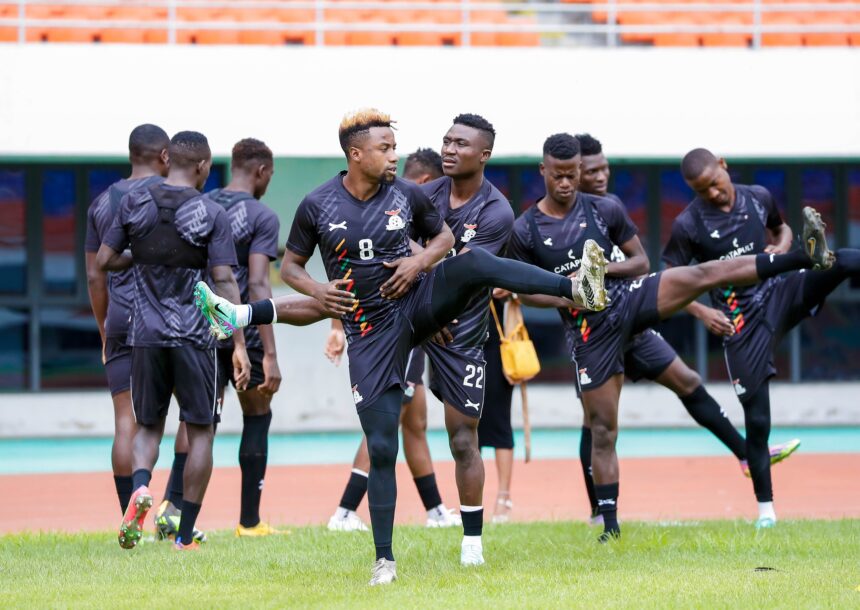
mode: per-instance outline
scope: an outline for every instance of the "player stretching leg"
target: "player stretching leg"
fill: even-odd
[[[230,183],[224,188],[208,192],[206,197],[227,211],[239,265],[233,268],[243,303],[272,297],[269,279],[270,262],[277,258],[280,225],[276,214],[259,200],[264,196],[274,172],[272,151],[261,141],[247,137],[233,146]],[[271,402],[281,383],[281,375],[278,365],[273,328],[269,326],[251,327],[244,329],[246,348],[251,364],[250,380],[245,389],[237,392],[243,415],[243,427],[239,450],[239,462],[241,473],[240,515],[235,535],[256,537],[282,533],[260,519],[260,504],[267,462],[268,434],[272,417]],[[232,341],[223,341],[218,344],[220,394],[222,398],[229,380],[236,388],[236,381],[232,376]]]
[[[770,427],[769,379],[775,374],[773,351],[783,336],[807,316],[815,314],[826,298],[842,281],[860,274],[860,249],[839,249],[832,266],[827,271],[797,272],[764,280],[756,285],[743,287],[726,282],[710,292],[712,307],[693,302],[686,309],[703,322],[710,332],[723,337],[729,377],[744,409],[746,424],[746,455],[759,508],[757,527],[771,527],[776,523],[770,467],[774,459],[767,446]],[[789,251],[793,237],[792,231],[784,222],[770,193],[764,187],[732,184],[725,162],[704,149],[695,149],[685,156],[681,166],[682,175],[697,196],[674,222],[670,240],[663,253],[663,261],[674,267],[686,265],[693,259],[704,261],[735,257],[747,253],[765,257]],[[824,248],[823,234],[803,232],[802,246],[814,254]],[[804,224],[823,225],[814,209],[804,208]]]
[[[398,426],[408,353],[460,315],[474,297],[495,286],[525,294],[543,294],[570,299],[579,306],[597,310],[605,306],[602,251],[591,241],[583,247],[585,263],[576,278],[562,277],[516,261],[500,259],[479,248],[438,263],[454,245],[454,236],[426,195],[417,186],[396,177],[395,139],[389,116],[375,110],[362,110],[344,117],[338,132],[349,168],[308,195],[299,207],[290,234],[282,268],[282,278],[297,291],[313,296],[330,312],[341,316],[347,337],[353,396],[368,443],[370,462],[368,496],[376,554],[370,585],[387,584],[396,579],[396,566],[392,550],[392,534],[396,496],[395,465],[398,448]],[[222,333],[250,324],[271,323],[280,306],[280,298],[237,307],[215,296],[201,281],[196,288],[198,304],[204,314],[217,321]],[[305,264],[318,246],[324,258],[329,283],[318,283],[306,272]],[[413,255],[410,246],[410,232],[425,241],[425,249]]]
[[[128,329],[135,292],[133,276],[130,270],[107,273],[96,266],[96,256],[104,236],[113,223],[122,197],[130,191],[161,183],[167,174],[170,138],[161,128],[149,123],[134,128],[129,137],[129,160],[132,167],[130,177],[116,182],[94,200],[88,211],[85,250],[90,301],[103,342],[103,359],[114,406],[115,432],[111,458],[116,489],[121,509],[124,514],[132,492],[132,447],[136,429],[130,393],[131,347],[128,342]],[[170,493],[179,499],[177,506],[181,506],[181,475],[187,455],[184,424],[180,424],[175,446],[175,454],[166,496]],[[194,536],[199,541],[205,541],[205,535],[195,529]],[[179,510],[174,518],[177,526]],[[179,472],[178,483],[173,480]]]
[[[712,432],[738,459],[743,473],[749,478],[750,474],[746,458],[746,445],[745,440],[727,418],[723,410],[705,388],[699,375],[681,360],[673,348],[659,333],[649,329],[634,337],[624,353],[624,374],[635,382],[643,378],[654,381],[675,393],[693,419],[700,425]],[[607,192],[610,169],[608,161],[604,155],[600,141],[588,134],[577,134],[582,156],[582,167],[579,190],[585,193],[622,202],[616,195]],[[599,521],[591,471],[591,430],[585,417],[581,434],[580,455],[585,482],[592,509],[592,521]],[[775,464],[791,455],[800,445],[798,438],[770,447],[771,464]],[[611,257],[615,263],[625,260],[625,254],[616,246]]]
[[[564,303],[548,298],[523,297],[523,301],[542,306],[557,306],[567,329],[583,403],[588,415],[593,435],[592,466],[598,510],[604,521],[603,542],[621,534],[617,519],[619,474],[616,450],[618,405],[624,372],[623,349],[633,336],[683,308],[704,292],[725,284],[746,285],[796,269],[829,266],[831,254],[825,246],[822,223],[808,222],[804,231],[819,241],[819,248],[810,254],[801,250],[782,255],[741,256],[733,259],[707,262],[697,266],[675,268],[637,280],[620,279],[647,271],[647,260],[634,226],[622,204],[578,192],[581,158],[579,142],[568,134],[557,134],[546,139],[541,170],[548,194],[517,220],[508,253],[521,260],[532,261],[559,274],[568,274],[581,263],[574,257],[581,244],[590,239],[596,241],[608,257],[617,243],[627,259],[607,266],[607,289],[612,297],[608,309],[592,313],[566,307]]]
[[[416,346],[410,355],[406,376],[407,386],[402,399],[401,427],[405,457],[420,497],[427,513],[426,526],[434,528],[460,526],[462,521],[459,516],[443,504],[436,480],[426,436],[427,420],[426,391],[423,380],[425,365],[425,355],[422,348]],[[333,531],[369,531],[355,511],[366,494],[370,461],[364,437],[356,454],[350,476],[341,498],[338,508],[329,521],[328,528]],[[416,184],[424,184],[443,175],[441,155],[428,148],[416,150],[408,156],[404,165],[403,178]],[[325,345],[325,354],[337,367],[345,347],[345,337],[342,324],[339,320],[332,320],[332,329]]]
[[[173,137],[169,146],[170,168],[166,181],[130,193],[122,198],[115,222],[105,236],[96,258],[100,269],[115,271],[131,267],[137,291],[133,306],[131,386],[134,412],[138,425],[133,448],[133,493],[120,528],[119,541],[122,548],[133,548],[140,539],[143,521],[153,499],[148,487],[157,457],[171,395],[175,393],[188,434],[188,458],[184,473],[184,499],[175,549],[197,549],[198,543],[191,537],[211,473],[213,425],[217,417],[215,348],[205,321],[197,315],[189,285],[203,278],[207,267],[219,291],[237,303],[240,297],[230,267],[237,263],[226,214],[221,208],[203,199],[198,190],[205,183],[212,161],[207,139],[197,132],[180,132]],[[240,388],[248,382],[249,368],[243,334],[233,337],[236,345],[233,362]],[[128,246],[132,250],[131,262],[122,253]]]

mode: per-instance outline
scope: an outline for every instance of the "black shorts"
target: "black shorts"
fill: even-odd
[[[606,315],[589,319],[591,328],[587,341],[575,340],[573,351],[573,361],[576,371],[578,393],[595,389],[601,386],[614,375],[624,372],[624,351],[633,336],[656,324],[659,320],[657,305],[657,295],[661,274],[657,273],[628,283],[626,288],[616,297]]]
[[[486,382],[484,353],[482,348],[471,348],[467,350],[443,346],[427,341],[424,347],[428,357],[430,373],[429,378],[429,388],[440,401],[448,403],[458,411],[470,417],[480,418],[484,403]]]
[[[656,331],[649,328],[633,337],[624,354],[624,371],[626,376],[634,382],[644,379],[655,380],[667,369],[677,356],[676,350]]]
[[[233,352],[232,348],[221,348],[217,349],[218,365],[219,370],[218,374],[219,390],[226,388],[229,381],[235,389],[232,359]],[[265,380],[263,368],[262,364],[263,360],[263,349],[255,347],[247,348],[247,352],[251,365],[251,373],[250,380],[246,389],[249,390],[261,385]]]
[[[220,414],[220,407],[218,401],[217,357],[215,348],[198,348],[190,345],[179,347],[133,347],[132,352],[131,381],[131,395],[136,421],[143,425],[155,425],[166,417],[172,395],[176,396],[180,411],[180,420],[191,424],[206,425],[217,422]]]
[[[803,285],[807,274],[804,270],[781,275],[774,279],[775,284],[767,298],[767,302],[753,319],[747,320],[740,332],[724,340],[725,359],[729,376],[736,394],[742,402],[757,391],[763,383],[776,374],[773,352],[786,333],[808,316],[814,315],[823,301],[810,310],[803,306]]]
[[[127,334],[106,337],[104,346],[105,368],[109,388],[112,396],[128,391],[131,386],[131,356],[132,348],[127,343]]]
[[[514,445],[513,431],[511,423],[511,405],[513,388],[503,375],[499,342],[488,341],[485,345],[485,385],[484,408],[478,426],[479,446],[484,447],[491,447],[501,449],[513,449]]]
[[[399,386],[403,392],[407,387],[407,366],[412,349],[437,332],[438,327],[432,317],[431,294],[436,269],[432,269],[424,278],[417,282],[407,294],[399,300],[400,308],[397,312],[384,320],[364,337],[356,336],[349,341],[347,347],[350,380],[354,402],[359,412],[370,406],[389,389]]]
[[[403,404],[408,404],[414,396],[416,386],[424,385],[423,377],[425,369],[425,364],[426,356],[424,350],[420,347],[415,347],[410,354],[406,375],[406,386],[403,396]]]

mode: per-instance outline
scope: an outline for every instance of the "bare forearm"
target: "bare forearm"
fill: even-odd
[[[785,252],[790,250],[793,237],[793,233],[791,229],[787,224],[783,224],[772,232],[774,239],[774,244],[780,251]]]
[[[319,290],[322,285],[311,277],[305,268],[300,265],[293,263],[287,263],[282,266],[281,275],[283,281],[292,288],[303,295],[314,296]]]
[[[693,301],[683,309],[688,313],[701,320],[704,316],[710,309],[709,307],[702,304],[696,301]]]
[[[415,254],[416,257],[421,257],[423,267],[426,269],[432,267],[444,258],[453,246],[453,239],[452,234],[448,231],[439,234],[429,240],[426,244],[423,249]]]
[[[650,271],[650,264],[647,257],[636,256],[619,262],[611,262],[607,264],[606,271],[607,276],[622,278],[632,278],[639,277],[646,274]]]
[[[272,298],[271,287],[267,278],[260,279],[262,280],[249,282],[249,302],[253,303],[259,301]],[[266,355],[276,356],[276,348],[273,327],[270,325],[261,325],[257,327],[263,346],[263,350]]]
[[[105,337],[105,323],[109,299],[107,290],[106,277],[103,273],[99,276],[95,277],[88,277],[88,291],[91,305],[98,327],[100,335],[103,341]]]
[[[235,304],[241,304],[241,296],[238,286],[231,272],[226,276],[220,275],[217,277],[213,277],[213,290],[220,296]],[[245,338],[243,332],[237,332],[233,334],[234,345],[237,346],[245,347]]]

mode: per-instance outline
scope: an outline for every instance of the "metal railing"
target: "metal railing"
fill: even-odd
[[[17,42],[26,43],[28,30],[43,30],[52,28],[101,30],[122,29],[166,32],[167,43],[176,43],[179,31],[287,31],[313,34],[314,45],[326,45],[325,34],[330,32],[437,33],[458,35],[457,46],[471,46],[473,33],[527,33],[556,38],[571,35],[590,35],[590,44],[617,46],[625,35],[694,34],[741,34],[749,36],[752,48],[762,47],[762,36],[768,34],[860,34],[860,2],[794,3],[766,3],[761,0],[742,2],[627,2],[615,0],[581,4],[546,2],[477,2],[468,0],[443,2],[407,1],[396,2],[333,0],[286,1],[282,0],[165,0],[126,1],[60,0],[51,3],[17,0],[17,15],[0,15],[0,28],[17,28]],[[228,9],[234,16],[238,10],[271,9],[293,11],[313,11],[314,20],[300,22],[227,20],[207,21],[184,20],[179,11],[191,9]],[[338,11],[376,11],[382,13],[406,10],[459,12],[460,20],[450,23],[367,21],[339,21],[334,17]],[[106,18],[40,18],[28,16],[28,6],[100,7],[106,10]],[[149,20],[112,19],[109,10],[129,7],[163,9],[164,18]],[[833,22],[817,23],[768,22],[767,16],[780,14],[789,15],[833,14]],[[686,23],[675,19],[682,14],[695,21],[695,16],[727,13],[748,22]],[[624,23],[634,13],[660,13],[672,19],[653,23]],[[479,16],[498,11],[514,18],[508,23],[487,23]],[[590,22],[571,23],[566,21],[573,16],[589,18]],[[605,14],[605,23],[592,20],[595,14]],[[531,16],[531,21],[516,21]]]

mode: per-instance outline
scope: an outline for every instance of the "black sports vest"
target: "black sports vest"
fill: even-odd
[[[700,262],[731,259],[743,255],[763,253],[767,244],[765,226],[754,208],[747,199],[749,195],[736,199],[736,205],[743,205],[748,222],[744,223],[730,235],[721,235],[717,229],[710,231],[706,227],[700,206],[707,205],[699,201],[691,211],[697,227],[697,235],[698,247],[695,252],[696,257]],[[757,290],[756,286],[738,287],[726,286],[709,291],[712,304],[722,309],[734,324],[737,333],[746,325],[746,319],[755,313],[756,309],[752,302]]]
[[[131,252],[135,264],[147,264],[181,268],[202,269],[207,267],[207,248],[195,246],[182,239],[175,226],[175,213],[180,206],[195,197],[201,196],[199,192],[192,188],[185,188],[181,190],[165,189],[161,184],[147,188],[158,210],[158,220],[150,233],[144,237],[131,240]]]

